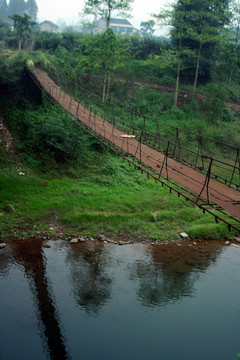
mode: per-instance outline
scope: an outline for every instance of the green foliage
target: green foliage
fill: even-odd
[[[13,20],[13,27],[17,34],[19,43],[18,48],[18,50],[21,50],[22,46],[23,35],[26,33],[31,31],[31,29],[35,23],[35,22],[30,20],[31,18],[31,16],[25,13],[24,14],[23,16],[22,16],[18,14],[14,14],[11,16],[8,17]]]
[[[152,37],[155,30],[154,28],[155,24],[154,20],[147,20],[149,21],[141,22],[140,26],[141,28],[141,32],[143,37]]]
[[[30,166],[39,167],[48,167],[58,163],[64,164],[65,162],[74,161],[81,163],[84,157],[83,150],[83,144],[87,145],[88,142],[86,137],[82,132],[79,127],[54,107],[41,108],[37,110],[15,109],[14,114],[11,110],[4,113],[5,121],[11,131],[19,139],[16,148],[21,156]]]

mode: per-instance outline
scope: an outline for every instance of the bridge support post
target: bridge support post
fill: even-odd
[[[209,185],[211,174],[211,170],[213,159],[208,157],[205,157],[210,159],[210,161],[207,173],[205,179],[203,187],[200,192],[196,200],[196,204],[197,204],[200,197],[204,189],[205,188],[206,188],[207,196],[207,200],[209,204]]]
[[[169,149],[170,142],[168,140],[168,143],[164,158],[162,164],[159,174],[158,179],[159,180],[161,176],[163,169],[165,163],[166,172],[166,176],[168,181],[168,166],[167,162]]]
[[[240,166],[239,153],[239,149],[237,149],[235,162],[233,170],[229,184],[230,185],[232,184],[236,169],[238,170],[238,181],[239,179],[238,183],[240,186]]]

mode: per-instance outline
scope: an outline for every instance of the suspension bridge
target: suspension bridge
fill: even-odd
[[[136,113],[131,112],[129,121],[125,120],[125,108],[117,117],[112,106],[109,111],[104,112],[93,110],[92,106],[84,102],[84,93],[81,100],[77,100],[59,86],[43,71],[37,68],[30,75],[39,88],[45,91],[50,100],[54,102],[56,106],[60,106],[73,121],[87,132],[96,138],[118,155],[124,158],[130,163],[156,181],[169,188],[169,192],[174,192],[178,195],[195,204],[205,212],[212,214],[216,222],[223,221],[227,226],[240,232],[240,175],[239,148],[205,137],[198,133],[188,131]],[[206,153],[206,149],[220,149],[226,155],[213,157]],[[181,143],[184,137],[186,143]]]

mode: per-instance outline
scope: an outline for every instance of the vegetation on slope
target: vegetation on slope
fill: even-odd
[[[11,160],[1,148],[0,190],[1,194],[0,208],[1,218],[0,233],[1,240],[10,237],[31,236],[41,233],[52,233],[62,231],[65,235],[82,234],[96,236],[103,232],[109,237],[135,240],[140,239],[159,240],[164,241],[177,239],[179,232],[185,231],[193,238],[225,238],[233,236],[224,224],[216,224],[211,216],[203,215],[199,209],[189,204],[182,198],[169,194],[167,189],[150,180],[122,160],[112,155],[95,140],[89,137],[58,109],[50,104],[44,95],[33,86],[29,92],[30,81],[19,59],[11,59],[11,65],[15,60],[22,70],[18,68],[14,71],[7,61],[5,64],[5,76],[0,87],[9,95],[13,88],[17,89],[16,96],[7,98],[1,95],[1,112],[8,127],[15,139],[15,156]],[[20,58],[25,65],[25,59],[21,53]],[[146,106],[152,106],[150,101],[148,105],[146,96]]]

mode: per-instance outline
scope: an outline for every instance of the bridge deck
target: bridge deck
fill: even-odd
[[[134,138],[124,137],[125,133],[103,119],[93,114],[87,109],[73,99],[51,80],[44,71],[37,69],[33,72],[37,80],[46,91],[61,105],[68,111],[88,127],[92,129],[113,144],[117,146],[130,155],[138,159],[138,161],[147,165],[157,173],[161,172],[161,176],[172,180],[186,188],[191,190],[195,195],[196,200],[200,194],[202,198],[214,203],[234,216],[240,218],[240,192],[216,181],[210,178],[206,180],[206,175],[175,161],[161,153],[141,143]]]

